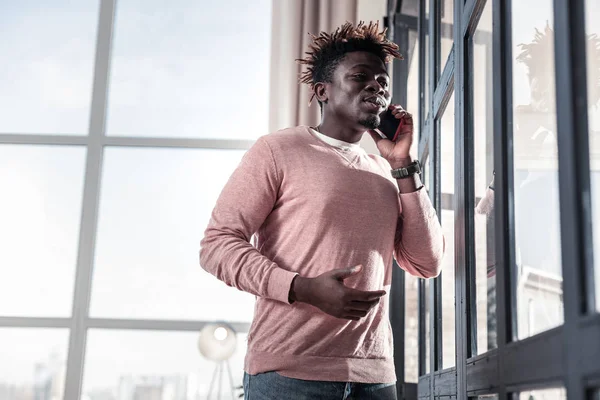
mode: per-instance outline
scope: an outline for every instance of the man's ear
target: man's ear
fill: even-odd
[[[328,97],[328,84],[324,82],[319,82],[314,85],[314,90],[315,96],[318,101],[322,103],[327,103]]]

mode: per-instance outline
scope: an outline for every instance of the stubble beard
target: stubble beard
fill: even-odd
[[[380,122],[380,117],[377,115],[371,115],[361,120],[359,120],[359,124],[363,126],[368,129],[376,129],[379,127],[381,120]]]

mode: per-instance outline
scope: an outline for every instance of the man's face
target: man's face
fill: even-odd
[[[389,77],[385,66],[381,59],[372,53],[362,51],[347,53],[335,70],[331,84],[327,82],[327,100],[324,110],[328,117],[333,116],[337,119],[354,125],[359,124],[368,129],[374,129],[378,127],[380,122],[380,114],[386,110],[390,103],[391,98],[389,84]]]

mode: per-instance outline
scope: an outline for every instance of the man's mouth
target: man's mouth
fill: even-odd
[[[366,102],[372,103],[378,105],[382,107],[386,107],[386,103],[384,99],[382,97],[378,96],[372,96],[365,99],[363,100]]]
[[[366,98],[362,101],[369,105],[369,108],[375,111],[380,111],[380,109],[385,109],[386,107],[386,103],[384,99],[382,97],[378,96],[373,96]]]

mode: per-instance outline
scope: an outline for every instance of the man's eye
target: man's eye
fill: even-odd
[[[386,81],[381,81],[379,82],[380,84],[383,88],[387,88],[389,85],[390,84]]]
[[[362,80],[366,78],[366,74],[362,73],[357,73],[359,74],[354,74],[354,77],[358,79]]]

